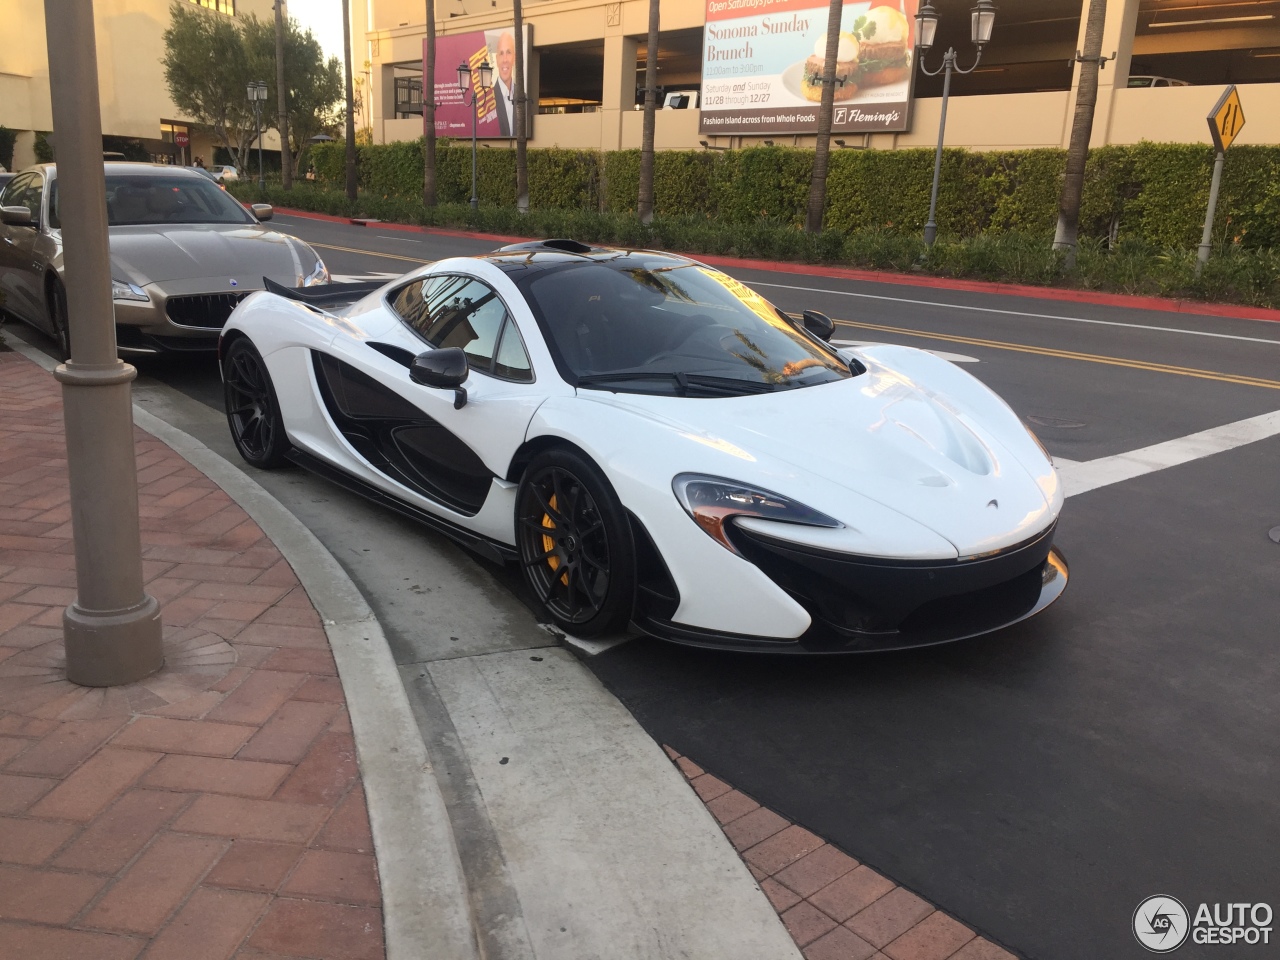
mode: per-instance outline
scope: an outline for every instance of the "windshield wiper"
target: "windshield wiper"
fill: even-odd
[[[687,396],[691,391],[725,395],[745,395],[772,392],[777,386],[771,382],[751,381],[736,378],[678,372],[671,373],[646,371],[591,374],[579,377],[577,381],[578,386],[601,386],[639,381],[655,381],[673,384],[679,396]]]

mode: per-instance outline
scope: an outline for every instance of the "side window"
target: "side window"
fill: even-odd
[[[507,316],[504,304],[493,289],[483,282],[464,276],[446,276],[431,277],[408,285],[392,296],[391,305],[404,322],[432,346],[438,348],[458,347],[464,350],[473,369],[490,374],[499,333]]]
[[[534,378],[529,359],[518,330],[513,320],[508,317],[501,334],[498,350],[494,359],[493,376],[519,382],[533,382]]]
[[[31,210],[33,224],[41,218],[41,206],[44,183],[43,177],[35,174],[18,202]]]
[[[17,176],[8,183],[0,195],[0,205],[7,206],[26,206],[22,199],[35,175],[27,173]]]
[[[404,323],[421,335],[429,324],[429,317],[424,286],[435,278],[428,278],[424,280],[418,280],[401,288],[389,297],[389,305]]]

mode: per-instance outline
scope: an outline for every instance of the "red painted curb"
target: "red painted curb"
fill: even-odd
[[[1280,310],[1155,297],[928,276],[783,261],[772,261],[702,254],[686,254],[710,265],[762,270],[928,288],[1015,296],[1053,301],[1094,304],[1164,312],[1275,322],[1280,322]],[[487,240],[503,243],[524,242],[530,238],[384,222],[372,225],[384,229]],[[359,225],[354,218],[338,217],[287,208],[277,207],[278,212],[288,215],[325,221]]]

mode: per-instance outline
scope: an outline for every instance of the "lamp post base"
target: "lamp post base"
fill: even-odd
[[[93,611],[82,609],[74,602],[64,611],[63,620],[68,680],[84,686],[101,687],[133,683],[157,672],[163,666],[162,629],[159,603],[152,597],[144,593],[142,602],[133,608],[119,611]]]
[[[932,246],[935,241],[937,233],[937,225],[933,222],[928,222],[924,229],[924,241],[927,246]]]
[[[470,206],[472,210],[478,210],[478,198],[473,197],[470,201]]]

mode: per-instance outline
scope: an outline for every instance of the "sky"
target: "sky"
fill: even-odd
[[[326,59],[330,56],[335,56],[342,60],[343,50],[342,0],[291,0],[287,7],[289,15],[299,23],[303,30],[310,29],[324,51]]]

